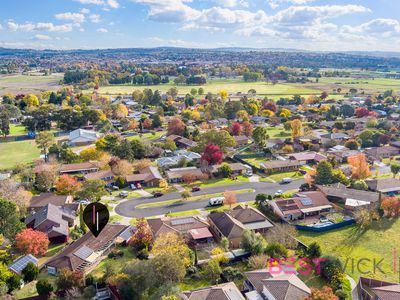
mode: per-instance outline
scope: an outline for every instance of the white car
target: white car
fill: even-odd
[[[80,204],[87,205],[91,203],[89,200],[85,199],[80,199],[76,201],[76,202]]]
[[[274,196],[281,196],[283,193],[283,191],[281,190],[279,190],[275,192]]]

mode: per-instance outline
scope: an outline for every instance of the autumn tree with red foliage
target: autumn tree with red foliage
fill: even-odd
[[[188,173],[184,174],[183,173],[182,179],[184,183],[189,184],[193,183],[194,182],[196,178],[195,179],[195,175]]]
[[[270,102],[265,103],[264,108],[265,109],[269,110],[275,113],[276,113],[278,109],[277,110],[277,105],[273,102],[270,101]]]
[[[144,128],[147,129],[151,129],[152,127],[152,121],[148,118],[147,118],[143,120],[143,124],[142,122]]]
[[[222,163],[223,153],[218,145],[210,144],[208,144],[205,148],[203,154],[201,158],[201,160],[205,161],[210,165],[214,165]]]
[[[58,194],[63,195],[73,195],[79,191],[81,187],[81,183],[77,181],[74,177],[69,176],[68,174],[65,174],[60,176],[57,180],[55,184],[56,189]]]
[[[248,137],[252,135],[253,129],[253,125],[248,121],[244,121],[242,124],[242,130],[244,135],[248,136]]]
[[[141,250],[150,247],[153,241],[153,235],[146,219],[145,218],[141,218],[137,220],[136,226],[136,230],[132,236],[129,242],[129,245],[133,246],[136,250]]]
[[[370,115],[370,111],[367,108],[363,107],[358,107],[357,109],[356,107],[355,113],[358,118],[366,117]]]
[[[400,216],[400,199],[396,197],[386,197],[382,200],[381,207],[387,216],[392,217],[396,217]]]
[[[21,231],[17,234],[15,238],[15,242],[16,248],[20,251],[25,254],[31,254],[36,256],[39,255],[45,255],[48,249],[49,240],[46,234],[40,231],[36,231],[30,228]]]
[[[231,134],[235,136],[239,136],[241,133],[242,129],[240,123],[236,122],[232,124],[230,130]]]
[[[184,122],[179,118],[175,117],[176,118],[171,119],[168,124],[167,134],[170,135],[174,134],[175,135],[182,135],[184,131],[186,126]]]

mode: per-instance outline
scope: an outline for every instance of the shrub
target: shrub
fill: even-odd
[[[239,280],[243,279],[243,275],[240,270],[230,267],[226,267],[222,272],[222,276],[226,282],[230,282],[232,281]]]
[[[83,294],[85,297],[85,298],[89,299],[93,298],[96,294],[96,290],[94,286],[92,285],[89,286],[84,288],[83,293]]]
[[[36,265],[31,262],[30,261],[22,271],[23,279],[25,283],[30,282],[36,279],[39,273],[39,269]]]
[[[266,247],[265,252],[267,254],[272,258],[274,258],[287,257],[288,251],[285,246],[279,243],[271,243]]]
[[[39,295],[44,296],[49,296],[53,291],[54,290],[53,287],[49,281],[45,279],[40,279],[36,284],[36,289]]]

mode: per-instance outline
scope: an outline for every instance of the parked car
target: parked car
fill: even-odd
[[[223,205],[225,198],[226,197],[217,197],[209,199],[208,207],[209,206],[218,206]]]
[[[136,190],[138,188],[134,185],[136,184],[131,184],[130,187],[132,190]]]
[[[201,190],[200,187],[196,186],[194,187],[192,187],[191,191],[194,192],[200,191]]]
[[[283,193],[283,191],[281,190],[279,190],[275,192],[274,196],[281,196]]]
[[[288,184],[292,182],[294,180],[291,178],[283,178],[280,182],[280,184]]]
[[[162,192],[154,192],[153,195],[154,198],[156,198],[160,197],[164,195]]]
[[[249,169],[245,171],[244,176],[249,177],[253,176],[253,172],[252,169]]]
[[[87,205],[91,203],[89,200],[85,199],[80,199],[76,201],[76,202],[80,204]]]
[[[119,193],[119,197],[124,198],[128,197],[129,193],[128,191],[122,191]]]
[[[115,190],[119,190],[119,187],[114,185],[113,187],[112,185],[112,189]]]

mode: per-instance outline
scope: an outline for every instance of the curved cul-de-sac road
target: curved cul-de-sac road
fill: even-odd
[[[284,191],[297,189],[304,183],[304,179],[297,179],[290,183],[282,185],[278,183],[260,182],[248,182],[216,187],[206,188],[192,194],[196,196],[204,195],[204,199],[195,201],[183,201],[178,203],[161,206],[145,208],[137,208],[138,205],[182,198],[179,192],[170,193],[158,198],[148,197],[134,198],[123,201],[115,207],[115,212],[121,216],[135,218],[162,215],[169,212],[177,212],[189,210],[201,209],[206,207],[210,198],[209,195],[223,192],[227,190],[236,191],[234,190],[252,189],[253,192],[237,194],[237,203],[244,202],[253,201],[256,195],[260,193],[269,194],[273,195],[278,190]]]

